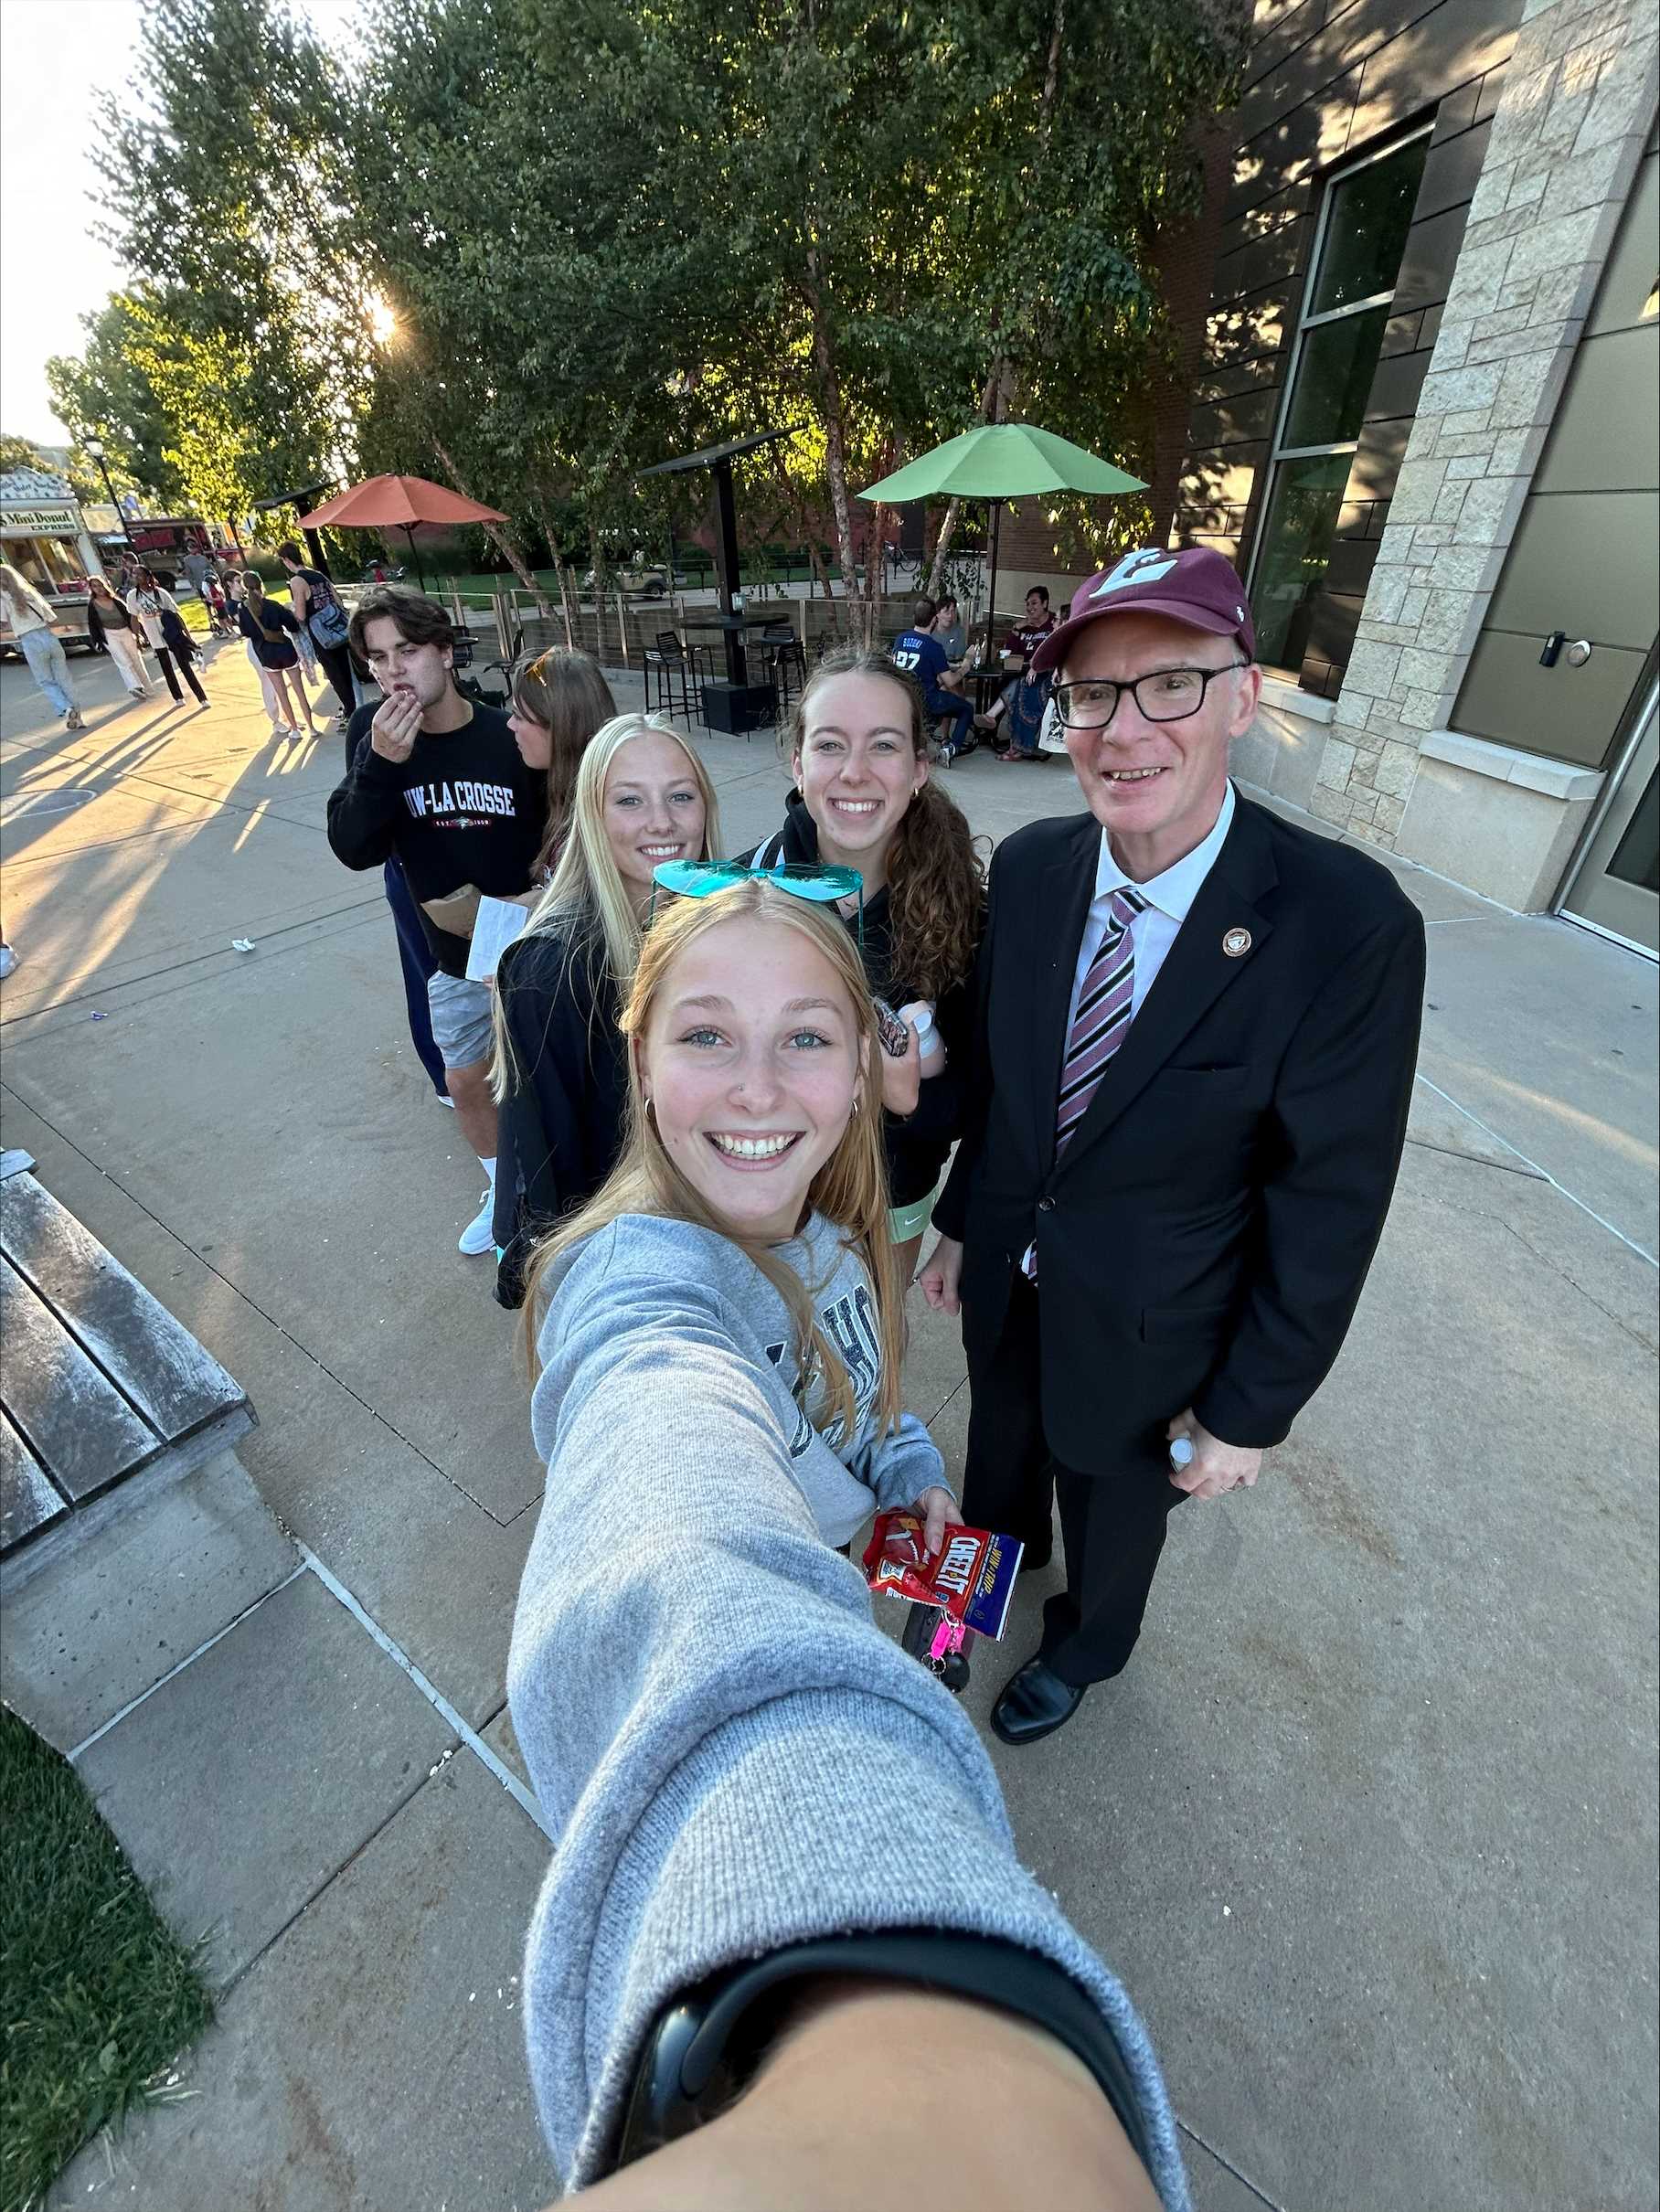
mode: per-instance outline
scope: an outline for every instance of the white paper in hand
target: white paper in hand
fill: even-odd
[[[471,980],[493,981],[502,953],[525,929],[530,917],[527,909],[516,902],[484,896],[480,899],[470,943],[466,974]]]

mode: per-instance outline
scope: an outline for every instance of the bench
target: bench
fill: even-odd
[[[229,1373],[35,1178],[27,1154],[8,1153],[0,1165],[0,1591],[11,1590],[45,1563],[232,1443],[256,1425],[252,1405]]]

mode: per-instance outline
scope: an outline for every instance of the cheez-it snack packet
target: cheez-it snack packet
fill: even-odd
[[[1003,1634],[1024,1545],[1011,1537],[948,1523],[940,1552],[931,1560],[923,1550],[923,1520],[912,1511],[898,1510],[879,1514],[862,1560],[870,1590],[939,1608],[962,1625],[997,1641]]]

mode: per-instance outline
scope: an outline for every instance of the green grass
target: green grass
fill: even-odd
[[[0,1708],[0,2212],[19,2212],[37,2202],[83,2141],[124,2112],[212,2017],[212,2004],[189,1959],[169,1932],[71,1767],[8,1709]]]

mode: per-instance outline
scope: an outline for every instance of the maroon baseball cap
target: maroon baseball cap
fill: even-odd
[[[1041,643],[1031,659],[1034,674],[1059,667],[1072,639],[1089,624],[1106,616],[1132,611],[1158,614],[1209,633],[1235,638],[1249,659],[1255,659],[1254,626],[1246,593],[1234,569],[1223,556],[1207,548],[1148,548],[1133,551],[1091,579],[1072,596],[1070,616]]]

